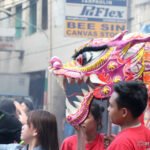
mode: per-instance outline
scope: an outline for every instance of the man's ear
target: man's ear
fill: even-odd
[[[122,116],[125,118],[128,114],[128,109],[126,108],[122,108]]]

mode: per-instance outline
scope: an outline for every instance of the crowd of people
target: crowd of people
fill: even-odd
[[[102,127],[102,115],[104,108],[95,102],[93,101],[90,107],[90,111],[86,119],[79,125],[74,127],[76,134],[65,138],[63,142],[59,144],[58,139],[57,128],[57,124],[55,115],[47,111],[43,110],[34,110],[32,102],[28,101],[16,101],[4,100],[0,102],[0,150],[65,150],[146,150],[150,149],[150,130],[141,122],[140,118],[144,112],[148,102],[148,94],[147,89],[144,83],[139,81],[132,81],[128,82],[121,82],[117,83],[114,87],[114,91],[111,96],[109,100],[108,112],[111,122],[119,126],[121,130],[116,136],[112,135],[107,135],[99,132]]]

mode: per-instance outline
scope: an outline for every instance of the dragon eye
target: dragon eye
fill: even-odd
[[[82,66],[86,65],[90,62],[95,60],[96,59],[97,59],[103,55],[105,54],[108,49],[108,46],[106,45],[99,47],[86,47],[80,51],[75,53],[72,57],[77,63],[77,64]]]
[[[76,60],[78,63],[79,64],[83,66],[85,65],[92,60],[92,53],[88,52],[85,52],[81,54],[76,58]]]
[[[83,64],[83,60],[82,55],[81,53],[76,59],[76,60],[78,63],[78,64],[82,65]]]

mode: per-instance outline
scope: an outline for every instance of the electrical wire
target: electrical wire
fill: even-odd
[[[49,36],[45,33],[47,32],[45,32],[40,28],[37,26],[32,24],[17,17],[16,19],[18,20],[22,20],[20,21],[35,28],[43,33],[47,39],[48,40],[49,40],[48,37]],[[16,16],[16,13],[10,14],[6,12],[8,15],[7,17],[1,18],[0,17],[0,21],[2,21],[11,17]],[[37,0],[35,2],[31,2],[33,3],[21,9],[23,10],[20,12],[22,12],[32,6],[36,4],[37,2]]]
[[[52,48],[51,50],[55,50],[60,48],[64,48],[72,45],[75,44],[87,41],[87,39],[83,39],[85,40],[76,41],[71,43],[68,43],[63,45]],[[50,51],[50,49],[47,49],[43,50],[35,51],[28,53],[27,53],[22,56],[27,56],[41,53],[48,52]],[[18,59],[18,56],[16,56],[12,57],[3,59],[0,59],[0,62],[8,60],[17,59]],[[12,50],[12,52],[13,52],[13,51]]]
[[[6,12],[8,16],[6,17],[0,18],[0,21],[2,21],[6,19],[10,18],[16,15],[16,12],[11,14],[10,14]],[[27,9],[36,4],[37,2],[37,1],[33,3],[23,8],[22,7],[22,12]],[[4,11],[4,13],[5,13],[5,12]]]
[[[15,4],[14,2],[8,3],[4,5],[0,5],[0,8],[5,8],[8,9],[8,8],[13,8],[16,7],[16,5],[23,4],[30,1],[29,0],[25,0],[20,2],[16,2]],[[7,7],[7,8],[6,8]]]

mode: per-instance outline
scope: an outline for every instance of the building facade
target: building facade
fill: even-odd
[[[129,9],[128,24],[128,28],[129,32],[139,32],[150,33],[150,30],[148,29],[150,26],[150,19],[149,12],[150,4],[150,0],[135,0],[137,1],[132,0],[130,1],[128,1]]]
[[[9,49],[3,49],[3,43],[0,44],[0,74],[6,74],[12,76],[24,75],[28,75],[30,80],[28,87],[24,88],[29,90],[21,96],[28,96],[32,98],[36,108],[44,108],[49,110],[55,113],[58,119],[58,124],[62,124],[62,121],[64,117],[65,108],[64,103],[65,98],[63,93],[56,81],[48,71],[49,60],[52,56],[56,55],[60,57],[63,61],[67,61],[73,52],[74,48],[80,44],[83,39],[71,38],[64,37],[64,1],[36,0],[6,0],[4,1],[0,1],[0,27],[2,31],[9,32],[9,30],[15,30],[15,35],[10,35],[10,38],[14,38],[13,47]],[[12,86],[9,86],[10,82],[9,83],[4,81],[3,84],[7,84],[8,95],[10,96],[9,91]],[[60,139],[63,139],[62,128],[63,127],[59,128]],[[2,33],[0,36],[4,39],[7,37]],[[14,92],[14,96],[18,96],[18,92]],[[8,45],[7,41],[4,43]],[[3,92],[1,95],[3,96]],[[26,81],[27,79],[23,80]]]

